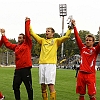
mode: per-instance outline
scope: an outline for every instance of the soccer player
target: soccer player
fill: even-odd
[[[85,38],[85,46],[84,44],[79,36],[75,23],[75,20],[72,21],[72,22],[74,26],[74,32],[77,44],[79,48],[80,52],[81,59],[80,63],[80,67],[79,72],[77,77],[76,92],[77,93],[81,94],[79,96],[79,100],[85,100],[84,97],[84,96],[86,93],[86,86],[88,90],[88,93],[90,100],[96,100],[95,93],[96,95],[96,74],[95,65],[97,56],[100,50],[100,39],[99,41],[98,45],[94,47],[93,48],[94,41],[95,43],[95,38],[92,34],[88,34]],[[99,33],[99,38],[100,38],[100,34]]]
[[[0,92],[0,100],[3,100],[5,98],[1,91]],[[0,41],[0,47],[1,47],[3,43],[2,38]],[[1,28],[0,31],[1,33]]]
[[[28,100],[33,100],[33,95],[32,82],[31,71],[32,65],[31,56],[32,40],[30,36],[30,34],[28,30],[29,30],[29,26],[30,22],[29,20],[27,21],[26,19],[25,24],[25,35],[21,33],[20,35],[19,33],[18,40],[18,44],[13,44],[9,42],[5,35],[5,31],[3,28],[1,32],[2,32],[2,38],[4,43],[6,47],[14,51],[15,53],[15,60],[16,66],[14,74],[13,83],[13,87],[15,98],[17,100],[21,100],[20,95],[20,86],[22,82],[23,82],[26,88],[28,95]]]
[[[54,38],[54,35],[55,31],[52,27],[48,27],[47,29],[46,27],[46,39],[44,38],[42,38],[33,32],[32,28],[30,28],[30,33],[35,40],[41,45],[41,49],[39,63],[39,79],[41,86],[43,100],[48,100],[47,86],[49,87],[50,95],[50,100],[56,100],[56,91],[54,86],[55,84],[56,71],[57,55],[57,50],[58,48],[61,44],[62,43],[70,37],[71,30],[67,29],[69,30],[67,31],[65,36],[63,36],[60,38]]]

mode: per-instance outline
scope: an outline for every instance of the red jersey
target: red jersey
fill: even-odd
[[[29,27],[30,21],[26,21],[28,22],[25,22],[25,40],[21,45],[17,44],[14,44],[10,43],[6,37],[7,36],[2,36],[3,41],[6,47],[14,51],[15,53],[15,59],[16,69],[19,69],[27,67],[31,67],[32,65],[31,56],[32,42],[30,35],[29,29],[28,25]]]
[[[80,65],[80,71],[86,72],[89,73],[95,73],[95,65],[97,56],[100,50],[100,48],[99,44],[96,46],[91,48],[87,48],[82,42],[82,41],[79,36],[78,33],[77,29],[76,28],[75,26],[74,28],[74,32],[76,40],[77,43],[80,51],[81,60]]]

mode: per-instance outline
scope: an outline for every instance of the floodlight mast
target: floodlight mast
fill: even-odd
[[[59,4],[59,8],[60,16],[62,16],[62,32],[61,36],[65,35],[64,34],[64,16],[67,16],[67,5],[65,4]],[[63,59],[63,55],[64,43],[62,43],[61,50],[61,56]]]

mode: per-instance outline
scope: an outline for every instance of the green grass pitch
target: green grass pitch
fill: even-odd
[[[78,100],[78,96],[75,92],[76,81],[75,74],[75,70],[61,69],[57,69],[56,82],[55,86],[56,92],[57,100]],[[12,79],[13,81],[14,68],[3,68],[5,67],[1,68],[0,66],[0,91],[2,91],[6,98],[4,99],[7,100],[15,100],[14,97],[13,91],[12,88]],[[42,100],[41,92],[41,88],[38,79],[39,81],[38,72],[38,68],[32,68],[32,79],[33,83],[34,95],[34,100]],[[96,85],[97,89],[97,93],[96,96],[97,100],[100,100],[100,72],[98,71],[97,70],[96,77],[96,81],[97,81]],[[21,100],[27,100],[27,95],[25,87],[23,83],[22,84],[20,88],[21,94]],[[86,93],[85,98],[87,100],[89,100],[88,96]],[[49,93],[48,94],[49,96]]]

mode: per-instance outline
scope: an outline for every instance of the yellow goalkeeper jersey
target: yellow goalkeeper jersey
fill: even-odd
[[[57,50],[58,48],[61,44],[63,42],[69,38],[70,36],[71,30],[68,29],[65,36],[63,36],[59,38],[54,38],[48,39],[42,38],[36,34],[34,32],[30,26],[30,33],[35,40],[41,45],[41,49],[39,61],[39,64],[56,64],[57,62]]]

